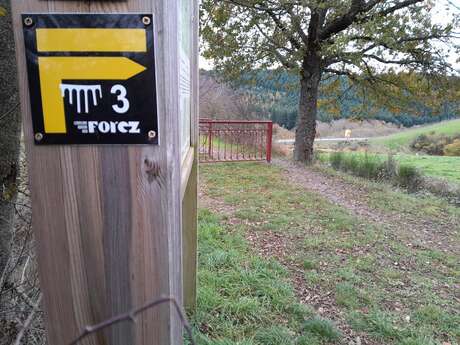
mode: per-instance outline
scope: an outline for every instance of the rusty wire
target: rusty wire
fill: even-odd
[[[90,326],[86,326],[83,332],[73,341],[68,345],[75,345],[88,336],[104,329],[115,324],[125,321],[135,322],[137,315],[142,313],[151,308],[153,308],[165,303],[171,303],[175,308],[178,315],[181,320],[181,322],[186,330],[188,336],[189,336],[191,345],[196,345],[196,344],[193,338],[192,329],[185,316],[185,314],[182,310],[177,301],[174,297],[168,296],[170,297],[162,297],[158,299],[152,301],[142,306],[127,313],[119,315],[104,321],[98,324]]]

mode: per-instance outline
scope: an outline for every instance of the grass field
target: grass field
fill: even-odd
[[[427,134],[434,132],[438,134],[452,135],[460,133],[460,120],[454,120],[446,121],[432,125],[406,130],[395,134],[370,140],[370,145],[367,149],[370,154],[375,154],[380,155],[383,159],[389,153],[393,154],[395,159],[400,163],[416,167],[424,175],[435,178],[442,179],[455,183],[460,183],[460,157],[433,156],[422,154],[416,154],[410,150],[410,144],[418,135]],[[346,153],[352,155],[356,154],[360,155],[365,153],[358,152]],[[331,147],[326,145],[326,149],[331,150]]]
[[[439,179],[444,179],[453,183],[460,184],[460,157],[435,156],[398,153],[393,156],[398,163],[416,167],[424,175]],[[362,157],[366,154],[363,152],[344,152],[346,155]],[[375,153],[369,152],[368,154],[372,156],[377,156],[384,160],[389,156],[386,154]],[[328,162],[329,153],[324,153],[320,155],[322,161]]]
[[[460,184],[460,157],[431,156],[425,155],[396,154],[395,157],[398,162],[408,164],[417,167],[423,174],[431,177],[445,179],[452,182]]]
[[[440,134],[452,135],[460,133],[460,119],[456,120],[446,121],[437,124],[411,129],[385,137],[371,140],[371,144],[378,146],[380,145],[392,150],[408,149],[411,141],[421,134],[427,134],[433,132]]]
[[[441,250],[433,243],[418,244],[419,238],[401,225],[400,220],[413,219],[413,223],[428,224],[434,229],[446,228],[446,222],[460,225],[460,211],[437,199],[414,197],[378,184],[347,177],[346,185],[354,185],[369,206],[379,215],[398,213],[398,217],[379,222],[371,221],[329,201],[323,197],[297,186],[285,178],[280,168],[264,164],[236,163],[202,166],[201,175],[206,197],[220,201],[210,203],[212,210],[201,210],[200,229],[198,311],[192,321],[201,344],[224,345],[236,344],[255,345],[349,344],[351,336],[355,345],[358,338],[367,344],[404,345],[460,344],[460,302],[453,297],[460,284],[460,276],[458,256]],[[296,298],[299,294],[305,297],[308,305],[299,304]],[[458,233],[450,240],[459,242]]]
[[[334,339],[338,337],[338,332],[329,321],[316,317],[313,309],[301,304],[297,301],[286,269],[275,260],[266,260],[254,254],[244,238],[244,229],[240,227],[228,227],[221,215],[211,213],[209,210],[201,210],[199,217],[199,281],[198,310],[193,318],[195,333],[198,344],[217,345],[238,344],[251,345],[255,344],[274,345],[293,344],[293,336],[297,336],[296,345],[319,344],[325,339]],[[320,335],[305,327],[308,319],[323,331]],[[304,339],[308,334],[308,340]]]

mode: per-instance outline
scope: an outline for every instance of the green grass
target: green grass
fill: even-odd
[[[330,341],[335,341],[341,339],[341,334],[330,321],[319,318],[315,318],[308,320],[304,323],[303,327],[303,331],[312,338],[322,339]]]
[[[444,179],[451,182],[460,183],[460,157],[451,157],[422,155],[411,154],[410,145],[413,140],[418,136],[422,134],[428,134],[432,133],[448,135],[455,135],[460,133],[460,119],[454,120],[446,121],[432,125],[411,129],[388,136],[370,140],[370,144],[369,151],[386,156],[383,152],[391,151],[398,162],[410,165],[420,170],[422,174],[431,177]],[[364,153],[350,153],[348,154],[359,155]]]
[[[444,179],[451,182],[460,184],[460,157],[431,156],[427,155],[420,155],[399,153],[394,155],[393,158],[399,163],[417,168],[423,175],[440,179]],[[351,158],[355,157],[356,164],[365,157],[365,152],[343,152],[343,154]],[[368,155],[370,160],[378,160],[383,161],[388,158],[387,154],[374,153],[370,152]],[[329,162],[329,155],[334,155],[334,153],[323,153],[319,155],[322,162]],[[332,165],[334,163],[331,159]]]
[[[199,216],[199,284],[197,310],[192,319],[195,336],[199,344],[220,345],[240,344],[251,345],[295,345],[304,335],[305,322],[317,319],[312,309],[298,303],[294,294],[288,273],[276,260],[264,260],[252,252],[243,236],[240,229],[228,228],[221,218],[207,210],[201,210]],[[324,320],[327,330],[320,334],[315,334],[316,344],[326,344],[335,339],[338,332],[330,322]]]
[[[418,197],[412,194],[405,193],[394,189],[391,185],[383,183],[367,180],[344,173],[325,166],[319,165],[315,167],[320,173],[330,175],[335,178],[343,179],[347,183],[358,186],[360,191],[368,196],[366,198],[369,206],[379,211],[386,213],[397,213],[404,218],[412,217],[426,219],[434,223],[438,220],[448,218],[459,219],[458,225],[455,230],[460,231],[460,208],[452,205],[445,199],[427,195],[423,197]],[[460,232],[457,238],[460,242]]]
[[[460,157],[452,157],[436,156],[420,155],[398,154],[394,156],[398,162],[411,165],[417,168],[425,175],[436,178],[441,178],[456,183],[460,183]]]
[[[369,223],[363,219],[313,193],[297,187],[285,180],[277,167],[264,164],[234,163],[203,166],[201,172],[208,196],[222,199],[235,210],[233,216],[237,221],[229,221],[224,226],[214,217],[207,213],[201,218],[199,305],[195,321],[196,328],[205,332],[203,344],[321,344],[340,341],[340,333],[326,320],[320,319],[309,310],[300,312],[289,282],[289,275],[276,259],[264,260],[252,253],[243,237],[246,231],[259,232],[263,238],[275,233],[282,234],[290,260],[304,270],[305,286],[331,298],[350,327],[382,343],[390,345],[439,344],[448,340],[452,345],[460,343],[460,304],[452,298],[453,289],[459,284],[458,258],[428,247],[407,245],[413,241],[398,224],[383,224]],[[403,218],[407,216],[435,223],[453,217],[460,220],[460,211],[449,208],[446,203],[393,191],[376,183],[360,185],[360,190],[369,192],[369,206],[384,212],[398,211]],[[286,304],[291,306],[292,310],[286,309]]]
[[[406,148],[408,148],[411,141],[421,134],[427,134],[433,132],[439,134],[452,135],[460,133],[460,119],[458,120],[445,121],[437,124],[411,129],[398,133],[383,138],[379,138],[371,140],[371,143],[375,145],[382,145],[392,150],[400,150]]]

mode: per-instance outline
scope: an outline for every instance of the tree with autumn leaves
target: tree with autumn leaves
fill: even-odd
[[[452,14],[452,21],[441,25],[432,23],[431,11],[435,2],[426,0],[202,0],[201,32],[204,39],[203,52],[205,57],[213,60],[216,69],[227,79],[234,79],[251,72],[254,68],[284,68],[299,75],[300,88],[294,157],[298,161],[308,163],[313,160],[313,146],[316,130],[320,82],[334,75],[347,76],[355,84],[366,85],[367,89],[378,90],[386,87],[394,93],[405,94],[418,90],[418,85],[431,87],[430,81],[454,71],[447,61],[448,55],[445,45],[458,49],[450,42],[458,25],[458,18]],[[385,99],[383,92],[375,91],[376,99]],[[404,88],[409,79],[409,88]]]

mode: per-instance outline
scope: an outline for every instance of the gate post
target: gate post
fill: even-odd
[[[266,146],[267,158],[267,162],[271,163],[272,153],[272,145],[273,127],[273,122],[268,122],[267,125],[267,141]]]
[[[209,121],[208,124],[209,125],[208,128],[209,133],[208,135],[209,137],[208,142],[209,147],[208,148],[208,157],[211,158],[212,156],[212,138],[213,140],[212,131],[212,121]]]
[[[33,227],[36,239],[41,287],[43,291],[46,328],[50,345],[68,344],[79,336],[86,326],[93,325],[134,309],[163,296],[170,296],[183,305],[183,285],[182,200],[183,158],[181,151],[179,40],[178,22],[183,4],[197,4],[197,0],[132,0],[118,1],[12,0],[24,134],[29,165],[29,175],[33,214]],[[136,323],[126,322],[112,326],[80,342],[89,345],[139,345],[144,344],[177,345],[182,343],[182,327],[180,319],[172,305],[163,304],[138,315]],[[196,210],[188,208],[188,217],[196,219]],[[188,200],[194,200],[193,187]],[[128,36],[123,29],[131,30]]]

